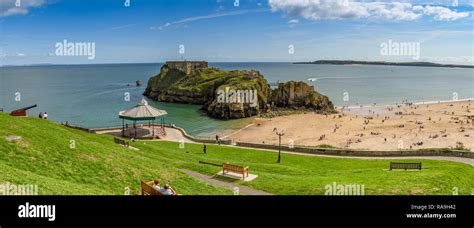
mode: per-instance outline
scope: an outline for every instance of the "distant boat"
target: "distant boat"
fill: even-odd
[[[311,82],[313,82],[317,81],[317,78],[308,78],[307,80]]]

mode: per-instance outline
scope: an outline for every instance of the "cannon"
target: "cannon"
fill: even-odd
[[[15,110],[10,113],[11,116],[25,116],[27,115],[26,111],[33,108],[37,107],[36,103],[35,105],[30,106],[23,108]]]

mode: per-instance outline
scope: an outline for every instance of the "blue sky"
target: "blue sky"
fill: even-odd
[[[125,0],[1,0],[0,5],[0,65],[42,64],[46,63],[59,64],[130,63],[141,62],[161,62],[174,59],[202,59],[215,62],[252,61],[309,61],[322,59],[384,60],[389,61],[414,61],[410,56],[380,56],[381,42],[420,43],[420,60],[444,63],[474,64],[473,0],[425,1],[403,1],[297,0],[240,0],[236,6],[236,0],[130,0],[130,7],[125,6]],[[72,42],[90,42],[95,44],[95,58],[91,60],[83,56],[55,56],[56,44],[65,40]],[[179,45],[184,45],[185,53],[180,55]],[[19,6],[15,5],[16,1],[21,1]],[[288,52],[291,46],[294,52]]]

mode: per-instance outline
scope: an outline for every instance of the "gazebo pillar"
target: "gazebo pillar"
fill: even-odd
[[[122,137],[126,136],[125,135],[125,130],[124,119],[122,119]]]
[[[134,124],[134,130],[135,134],[134,132],[134,137],[136,140],[137,136],[137,129],[136,122],[137,122],[135,119]]]

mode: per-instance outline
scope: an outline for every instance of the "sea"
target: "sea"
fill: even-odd
[[[118,117],[119,111],[133,107],[141,99],[149,78],[159,73],[162,63],[145,63],[139,64],[62,65],[22,66],[8,66],[0,67],[0,108],[7,112],[36,104],[38,106],[28,111],[29,115],[36,116],[41,112],[47,112],[50,120],[61,122],[65,122],[87,128],[99,128],[121,126],[121,121]],[[328,96],[336,106],[391,105],[406,101],[418,103],[425,102],[457,100],[474,98],[474,69],[458,68],[392,66],[348,65],[323,65],[280,63],[236,63],[210,63],[209,66],[230,70],[238,69],[259,70],[271,85],[292,80],[303,81],[314,86],[317,91]],[[228,120],[218,120],[210,118],[196,105],[155,102],[149,99],[149,104],[157,108],[166,110],[168,114],[165,118],[165,122],[184,128],[189,134],[205,138],[234,131],[246,126],[252,119]],[[134,84],[138,79],[144,84],[139,87]]]

